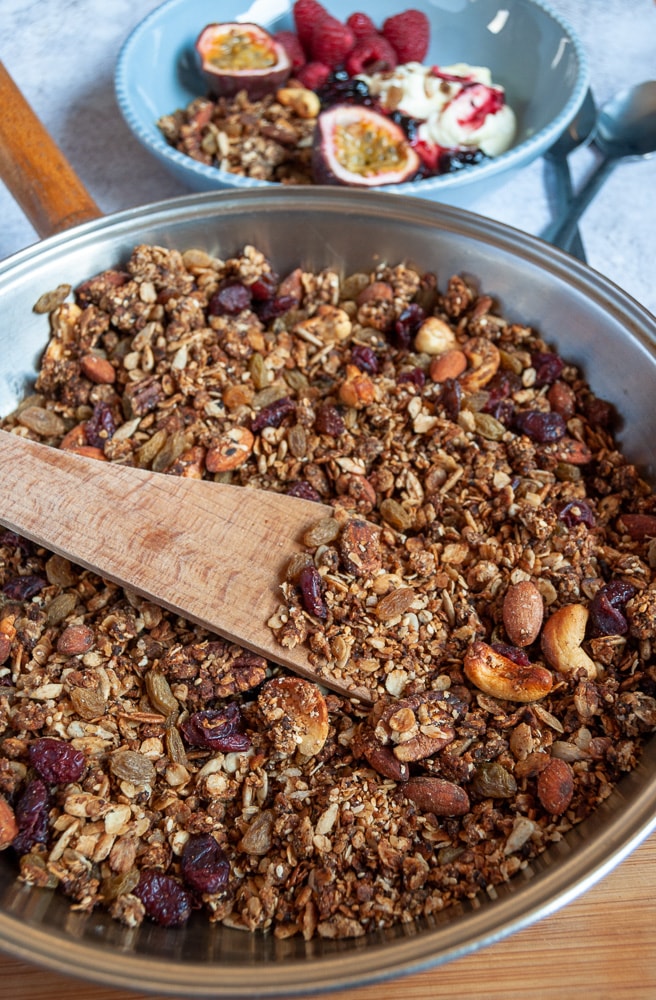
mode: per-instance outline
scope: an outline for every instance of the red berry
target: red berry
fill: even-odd
[[[413,62],[422,62],[428,52],[430,33],[430,23],[427,16],[423,12],[413,9],[409,9],[385,20],[382,27],[382,33],[394,49],[400,63]]]
[[[324,7],[316,0],[296,0],[293,7],[293,15],[298,39],[305,53],[309,58],[312,34],[316,25],[321,21],[330,16]]]
[[[273,37],[283,46],[290,60],[293,74],[306,64],[306,58],[304,50],[297,35],[291,31],[282,30],[275,33]]]
[[[326,81],[330,75],[331,71],[330,67],[317,61],[310,61],[295,74],[297,80],[305,87],[311,90],[318,90]]]
[[[333,17],[328,17],[316,24],[312,35],[311,46],[311,54],[313,59],[327,65],[332,69],[343,64],[348,53],[353,49],[356,40],[352,30]]]
[[[367,14],[360,12],[355,12],[349,16],[346,22],[347,26],[352,30],[357,39],[363,38],[377,33],[377,28],[371,19]]]
[[[347,57],[345,67],[350,77],[363,73],[371,74],[375,72],[384,72],[394,70],[398,62],[396,52],[387,40],[382,35],[376,34],[359,40]]]

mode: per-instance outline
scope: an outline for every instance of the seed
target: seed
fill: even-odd
[[[410,608],[415,598],[415,590],[411,587],[401,587],[392,591],[380,600],[376,606],[376,615],[380,621],[385,621],[403,614]]]

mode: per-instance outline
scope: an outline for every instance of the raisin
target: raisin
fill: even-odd
[[[613,580],[599,590],[589,603],[589,635],[593,638],[608,635],[624,635],[628,630],[628,623],[624,613],[624,605],[636,594],[636,589],[632,584],[617,580]]]
[[[257,415],[253,418],[251,428],[254,433],[259,432],[267,427],[279,427],[286,416],[296,411],[295,403],[288,397],[283,397],[262,408]]]
[[[366,345],[361,344],[357,344],[353,346],[351,353],[351,363],[362,371],[372,375],[377,374],[379,367],[377,356],[372,348]]]
[[[423,389],[426,379],[425,371],[418,367],[413,368],[413,369],[400,373],[397,380],[397,384],[410,384],[419,389]]]
[[[462,389],[459,382],[454,379],[445,379],[440,396],[440,401],[445,410],[446,415],[449,420],[456,422],[460,413],[462,394]]]
[[[30,599],[38,593],[47,585],[45,580],[36,575],[26,575],[15,577],[7,581],[1,591],[9,598],[13,600],[25,601]]]
[[[590,527],[594,527],[596,523],[595,515],[587,502],[580,500],[567,502],[559,511],[558,518],[564,522],[567,527],[573,527],[579,524],[584,524]]]
[[[491,648],[496,652],[520,666],[529,666],[530,662],[529,658],[525,650],[506,643],[496,642],[490,644]]]
[[[424,309],[416,303],[410,303],[401,313],[393,326],[391,337],[392,342],[395,347],[406,350],[409,348],[416,333],[426,317]]]
[[[322,502],[322,498],[310,483],[301,480],[294,483],[286,490],[287,495],[317,502]]]
[[[191,900],[189,894],[174,878],[152,870],[141,871],[139,882],[132,892],[143,902],[147,916],[157,924],[164,927],[176,927],[184,925],[187,921],[191,912]]]
[[[527,410],[516,414],[514,420],[516,429],[538,443],[547,443],[556,441],[563,437],[566,431],[566,422],[559,413]]]
[[[185,883],[198,893],[217,893],[226,886],[230,872],[229,863],[223,851],[211,834],[191,834],[182,852],[180,870]]]
[[[251,740],[243,730],[243,720],[237,704],[231,703],[223,708],[198,711],[190,716],[191,717],[179,726],[185,738],[190,745],[206,748],[222,752],[241,752],[250,748]]]
[[[272,272],[268,273],[264,272],[249,285],[249,290],[252,297],[256,302],[263,302],[275,299],[279,281],[277,276]]]
[[[86,768],[85,754],[64,741],[49,737],[45,737],[36,740],[29,746],[29,756],[30,762],[42,779],[55,784],[61,784],[78,781],[84,773]]]
[[[37,778],[29,782],[18,800],[15,809],[15,816],[19,831],[12,844],[18,854],[26,854],[36,843],[45,843],[47,839],[48,825],[49,797],[47,787],[41,779]]]
[[[335,406],[326,403],[318,407],[315,420],[315,426],[317,431],[336,437],[344,433],[346,429],[343,418]]]
[[[95,404],[92,417],[84,423],[84,430],[87,444],[93,447],[102,448],[106,442],[112,438],[116,430],[116,425],[112,411],[108,404],[104,402],[99,402]]]
[[[562,373],[564,367],[564,363],[558,355],[552,352],[542,352],[536,351],[531,354],[531,363],[536,373],[535,386],[540,387],[550,385],[558,379]]]
[[[307,612],[321,619],[327,618],[327,609],[322,594],[321,577],[315,566],[310,565],[303,568],[299,576],[299,582],[303,605]]]
[[[234,280],[228,280],[222,283],[210,299],[207,311],[210,316],[237,315],[251,306],[251,293],[245,285]]]
[[[605,428],[609,428],[614,422],[615,411],[611,403],[593,396],[586,404],[584,408],[585,415],[589,423],[593,426]]]
[[[15,549],[19,549],[24,556],[28,556],[32,554],[33,550],[33,543],[14,532],[7,529],[0,533],[0,546]]]
[[[254,304],[254,310],[261,321],[266,323],[284,314],[298,305],[298,301],[295,296],[289,295],[283,295],[265,301]]]

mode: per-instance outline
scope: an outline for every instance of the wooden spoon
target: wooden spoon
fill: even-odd
[[[289,557],[299,550],[303,532],[333,509],[318,503],[269,492],[178,477],[94,460],[46,446],[0,430],[0,524],[50,550],[176,613],[339,693],[368,703],[371,693],[328,676],[319,675],[308,662],[306,648],[288,649],[280,646],[267,622],[282,601],[279,589]]]

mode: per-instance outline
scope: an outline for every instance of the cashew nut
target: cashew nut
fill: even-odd
[[[551,690],[554,681],[551,672],[541,665],[537,664],[522,665],[501,654],[482,641],[474,641],[467,650],[464,660],[464,671],[469,680],[485,693],[499,699],[526,703],[543,699]]]
[[[582,647],[589,615],[588,609],[583,604],[570,604],[562,607],[552,614],[543,627],[541,643],[543,653],[549,664],[561,674],[569,675],[583,669],[588,678],[594,680],[598,673],[596,665]]]
[[[500,352],[496,345],[485,337],[473,337],[464,344],[463,350],[469,362],[470,367],[460,378],[461,387],[468,392],[473,392],[482,388],[491,380],[498,370],[500,365]]]
[[[278,90],[276,96],[279,103],[295,112],[299,117],[307,119],[317,118],[321,108],[319,96],[313,91],[302,87],[286,87]]]

